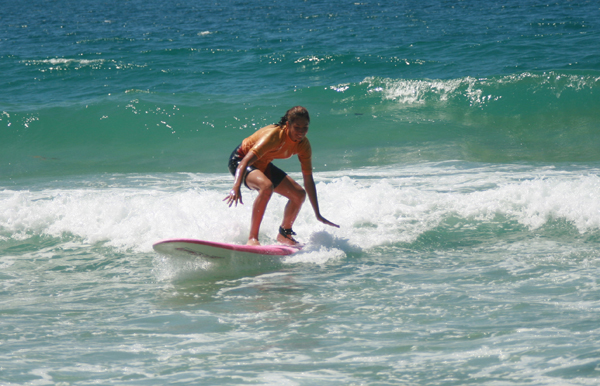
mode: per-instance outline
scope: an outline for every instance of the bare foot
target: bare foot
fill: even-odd
[[[295,246],[300,244],[291,238],[284,237],[283,235],[279,234],[277,237],[277,241],[282,244],[293,246]]]
[[[256,246],[260,246],[260,241],[259,243],[258,239],[252,238],[253,239],[249,239],[246,245]]]

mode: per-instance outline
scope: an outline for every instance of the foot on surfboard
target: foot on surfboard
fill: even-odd
[[[277,237],[277,241],[283,244],[294,246],[299,245],[298,241],[295,240],[292,236],[297,234],[290,228],[288,229],[284,229],[284,228],[280,226],[279,230],[279,234]]]
[[[259,246],[261,245],[258,239],[252,238],[253,239],[249,239],[246,245],[251,246]]]

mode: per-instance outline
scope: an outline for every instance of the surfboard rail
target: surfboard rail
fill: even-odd
[[[153,244],[153,249],[157,252],[166,255],[191,255],[213,259],[219,259],[231,257],[258,256],[287,256],[299,251],[301,247],[290,246],[286,245],[262,245],[256,246],[225,243],[194,239],[183,238],[179,239],[166,239]]]

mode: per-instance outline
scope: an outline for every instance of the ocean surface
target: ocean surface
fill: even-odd
[[[0,0],[0,385],[592,385],[600,383],[600,2],[555,0],[453,1],[433,0],[381,1],[279,0],[275,1],[31,0],[25,2]],[[294,227],[305,248],[295,255],[258,264],[237,260],[217,264],[157,255],[151,244],[166,238],[193,238],[245,244],[254,192],[243,190],[245,204],[231,209],[222,200],[233,185],[225,163],[233,148],[260,127],[273,123],[294,105],[304,105],[312,115],[309,136],[322,215],[341,226],[338,230],[317,222],[307,201]],[[263,244],[274,243],[286,201],[276,195],[269,204],[260,235]],[[295,157],[275,163],[301,182],[300,165]]]

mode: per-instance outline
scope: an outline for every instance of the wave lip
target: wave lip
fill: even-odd
[[[505,98],[523,96],[530,97],[537,93],[536,97],[554,96],[558,100],[566,90],[582,97],[587,97],[591,94],[600,92],[600,71],[577,72],[549,71],[539,73],[527,72],[502,76],[481,78],[467,77],[452,79],[398,79],[371,77],[366,78],[360,83],[366,85],[370,93],[380,92],[384,99],[407,105],[431,102],[444,102],[454,100],[468,102],[470,106],[478,106]]]

